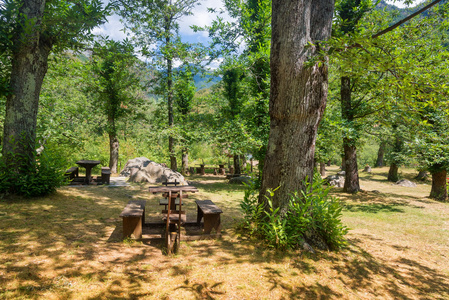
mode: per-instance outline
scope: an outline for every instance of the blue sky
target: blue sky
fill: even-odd
[[[192,16],[187,16],[182,19],[180,23],[180,31],[183,41],[192,43],[201,42],[206,43],[208,40],[206,32],[195,33],[190,28],[191,25],[196,25],[201,26],[210,25],[215,16],[207,11],[207,8],[224,8],[221,0],[200,0],[198,6],[194,10]],[[123,26],[120,21],[120,19],[116,14],[108,18],[108,22],[95,30],[95,34],[101,34],[106,35],[115,40],[120,40],[126,37],[122,30]]]
[[[199,0],[200,5],[195,8],[192,16],[188,16],[183,18],[180,24],[181,28],[180,32],[184,41],[189,42],[202,42],[204,43],[208,41],[207,34],[206,32],[198,33],[194,33],[190,28],[191,25],[197,25],[199,26],[210,25],[215,16],[207,12],[207,8],[223,8],[222,0]],[[108,18],[108,23],[95,30],[95,34],[103,34],[107,35],[113,39],[118,40],[125,38],[125,35],[122,30],[123,27],[117,15],[114,15]],[[388,0],[387,3],[395,5],[399,7],[407,7],[403,4],[404,0]],[[424,0],[414,0],[414,5],[420,4]],[[107,3],[110,1],[106,0],[104,1]]]

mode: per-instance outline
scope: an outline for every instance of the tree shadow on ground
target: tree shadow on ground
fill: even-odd
[[[152,286],[161,285],[161,280],[177,280],[182,282],[166,286],[167,298],[172,293],[185,291],[193,294],[196,299],[213,299],[227,296],[233,287],[226,287],[226,280],[210,278],[194,280],[200,271],[209,271],[215,266],[222,277],[239,276],[243,282],[251,276],[260,276],[269,291],[280,291],[284,299],[307,298],[311,299],[340,298],[365,290],[374,297],[403,299],[416,298],[429,298],[430,293],[445,298],[449,297],[447,276],[413,259],[401,256],[391,262],[369,254],[362,240],[351,239],[349,248],[338,253],[319,252],[315,254],[298,251],[284,251],[267,250],[261,242],[228,228],[229,235],[214,241],[182,242],[179,255],[171,256],[161,256],[162,243],[157,241],[148,243],[124,242],[119,238],[121,222],[118,216],[130,197],[141,197],[142,191],[125,188],[112,191],[90,188],[74,193],[61,193],[53,199],[20,200],[9,203],[0,202],[0,210],[7,213],[0,215],[0,275],[0,297],[11,298],[35,298],[50,293],[66,299],[81,297],[75,285],[83,284],[90,291],[87,299],[160,297],[151,290]],[[401,210],[401,205],[376,203],[371,209],[375,212]],[[245,275],[227,274],[231,269],[237,269]],[[397,251],[402,249],[396,245],[384,245]],[[344,286],[345,295],[336,286]],[[159,208],[156,202],[151,204],[153,209]],[[362,209],[354,205],[353,209]]]

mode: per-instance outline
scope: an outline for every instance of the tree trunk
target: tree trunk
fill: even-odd
[[[343,190],[344,192],[353,193],[360,191],[360,186],[359,181],[357,159],[357,149],[355,145],[356,141],[354,138],[345,137],[343,138],[344,158],[345,162],[344,166],[345,174],[345,182]],[[349,77],[341,77],[341,97],[342,115],[342,119],[352,126],[352,122],[354,121],[354,108],[352,107],[351,90],[351,81]]]
[[[182,167],[181,169],[182,175],[186,175],[188,171],[189,167],[188,166],[188,149],[186,148],[184,148],[182,152]]]
[[[173,91],[172,68],[173,62],[170,56],[166,56],[167,72],[167,77],[166,81],[167,87],[167,96],[168,118],[168,123],[169,127],[173,127],[174,123],[173,102]],[[170,163],[170,167],[173,171],[177,171],[177,163],[175,151],[174,147],[175,145],[175,140],[170,134],[169,139],[169,149]],[[171,26],[169,17],[165,17],[165,26],[166,42],[165,40],[167,46],[171,44],[170,35],[170,30]]]
[[[387,180],[393,182],[397,182],[399,180],[398,173],[398,165],[395,164],[397,163],[391,163],[389,170],[389,171],[388,175]]]
[[[346,166],[345,168],[346,163],[345,160],[345,155],[343,155],[342,158],[341,170],[344,171],[345,171]]]
[[[328,84],[328,70],[326,62],[315,63],[311,66],[305,64],[312,58],[318,56],[319,42],[330,38],[334,1],[314,1],[272,0],[272,6],[271,80],[270,109],[270,130],[263,172],[259,201],[267,203],[265,196],[268,189],[274,190],[278,188],[272,199],[273,206],[282,208],[281,211],[285,211],[289,200],[289,196],[292,192],[305,189],[304,181],[307,177],[310,182],[313,176],[313,166],[317,128],[323,114],[326,104]],[[309,43],[316,44],[311,47]]]
[[[421,170],[415,178],[415,179],[423,181],[427,178],[428,174],[426,170]]]
[[[357,160],[357,152],[356,147],[352,145],[344,139],[345,163],[345,181],[343,191],[349,193],[355,193],[360,191]]]
[[[235,174],[241,174],[240,160],[240,156],[238,155],[234,155],[233,157],[234,173]]]
[[[243,153],[241,156],[240,154],[241,166],[241,170],[243,173],[245,169],[246,170],[247,163],[246,158],[246,157]]]
[[[117,169],[119,156],[119,142],[118,138],[116,134],[109,134],[110,150],[110,155],[109,166],[111,170],[111,173],[117,173]]]
[[[379,146],[377,158],[376,162],[375,167],[383,167],[384,165],[384,157],[386,142],[382,141]]]
[[[12,66],[10,78],[10,94],[8,94],[6,101],[6,111],[4,123],[3,146],[2,154],[5,161],[11,172],[26,172],[33,164],[35,157],[36,126],[40,91],[47,69],[47,65],[48,57],[52,47],[50,42],[40,35],[39,26],[41,24],[45,6],[45,0],[37,0],[35,1],[24,1],[19,10],[18,31],[13,40],[13,51],[11,59]],[[33,26],[27,25],[32,23],[37,25]]]
[[[446,170],[442,170],[437,172],[432,173],[432,186],[431,190],[430,197],[431,198],[441,201],[446,201],[447,197],[447,189],[446,184],[447,176],[447,172]]]
[[[326,168],[324,167],[326,167],[325,162],[321,162],[320,160],[320,175],[323,177],[325,177],[326,172]]]

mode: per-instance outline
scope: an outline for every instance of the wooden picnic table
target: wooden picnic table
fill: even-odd
[[[85,184],[89,185],[91,180],[91,172],[92,168],[101,163],[100,161],[96,160],[80,160],[75,163],[86,169],[86,175]]]
[[[181,222],[185,216],[185,212],[182,211],[182,206],[183,194],[199,192],[197,188],[193,186],[188,185],[186,186],[149,186],[149,192],[154,194],[161,193],[165,193],[167,197],[168,209],[163,211],[166,212],[166,221],[165,240],[167,251],[168,253],[172,253],[175,249],[172,247],[176,244],[178,247],[181,236],[181,232],[180,230]],[[175,199],[179,197],[179,206],[178,210],[172,210],[172,206],[176,208],[176,204]],[[177,225],[176,232],[171,233],[170,227],[170,223],[173,226]],[[171,197],[174,193],[178,197]],[[175,242],[177,238],[178,243]],[[174,234],[174,237],[171,236]]]

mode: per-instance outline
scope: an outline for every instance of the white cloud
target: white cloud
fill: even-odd
[[[395,5],[395,6],[400,8],[409,7],[414,7],[424,1],[422,0],[415,0],[412,5],[406,5],[403,0],[387,0],[386,2],[391,5]]]
[[[190,26],[194,25],[201,26],[211,25],[213,20],[216,19],[217,15],[212,13],[208,12],[208,8],[212,8],[217,10],[224,9],[223,1],[211,0],[199,0],[199,5],[195,7],[192,11],[193,15],[184,17],[180,21],[180,31],[181,35],[191,35],[198,34],[202,36],[200,37],[206,38],[208,34],[205,32],[198,33],[194,33]],[[220,16],[227,20],[231,19],[226,13]]]
[[[112,15],[107,18],[107,22],[99,27],[95,28],[93,31],[94,34],[101,35],[106,35],[110,37],[111,39],[116,40],[116,41],[125,39],[127,35],[123,32],[123,25],[120,21],[120,17],[117,15]]]

